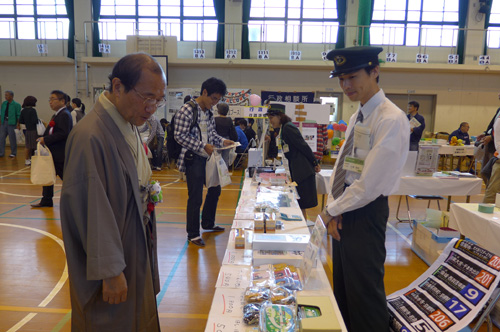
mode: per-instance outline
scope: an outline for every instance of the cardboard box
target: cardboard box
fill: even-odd
[[[253,250],[253,266],[257,266],[266,264],[270,264],[285,263],[289,265],[297,266],[301,265],[303,259],[304,253],[303,251],[296,251],[274,250]]]
[[[445,231],[446,236],[440,236],[437,228],[429,228],[420,222],[413,220],[413,228],[412,249],[429,267],[437,259],[442,251],[453,238],[459,238],[461,234],[457,231]]]
[[[301,327],[301,331],[306,332],[338,332],[342,331],[341,327],[336,315],[331,301],[328,296],[318,296],[312,297],[297,295],[297,301],[298,305],[302,305],[313,306],[319,308],[321,315],[316,317],[303,318],[300,322]]]
[[[238,228],[236,229],[235,230],[235,248],[238,249],[244,249],[245,247],[245,232],[243,229],[239,228]]]
[[[301,251],[305,251],[311,235],[299,234],[258,234],[254,233],[253,240],[253,249],[256,250],[260,249],[263,250],[284,250]]]

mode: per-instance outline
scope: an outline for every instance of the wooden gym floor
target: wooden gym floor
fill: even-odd
[[[56,185],[54,208],[31,209],[30,204],[39,200],[43,188],[30,184],[30,168],[24,165],[24,149],[20,147],[16,158],[12,159],[7,156],[0,158],[0,332],[31,331],[70,331],[70,308],[68,281],[59,216],[59,195],[61,188],[60,179]],[[154,178],[163,183],[164,201],[158,208],[159,265],[162,288],[158,298],[162,331],[173,332],[204,331],[214,292],[214,287],[226,247],[230,228],[240,192],[242,180],[241,171],[235,171],[232,176],[232,184],[223,188],[218,206],[217,223],[226,227],[227,231],[220,233],[203,233],[206,248],[199,248],[186,242],[185,215],[187,196],[186,182],[180,181],[176,170],[166,169],[160,172],[154,172]],[[386,290],[388,294],[405,287],[427,269],[427,265],[411,251],[411,231],[408,224],[396,222],[395,214],[398,197],[390,197],[391,213],[387,230]],[[426,202],[411,200],[412,217],[423,219],[425,215]],[[323,249],[321,255],[327,274],[331,276],[331,258],[327,249]],[[320,210],[320,206],[307,212],[313,221]],[[471,202],[481,202],[482,194],[471,198]],[[466,198],[454,197],[454,202],[464,202]],[[329,240],[325,238],[325,247],[329,249]]]

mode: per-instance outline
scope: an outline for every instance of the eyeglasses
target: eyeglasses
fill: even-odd
[[[56,98],[49,98],[48,100],[49,102],[54,101],[60,100],[62,99]]]
[[[132,89],[143,99],[144,99],[143,103],[148,106],[151,107],[159,108],[164,106],[166,104],[166,100],[165,97],[164,97],[159,100],[154,99],[145,97],[134,88]]]

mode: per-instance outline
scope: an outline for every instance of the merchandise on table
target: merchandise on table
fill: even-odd
[[[273,265],[275,279],[276,285],[282,286],[292,290],[302,290],[302,284],[299,270],[294,266],[285,264],[281,264],[277,264]]]
[[[304,256],[304,251],[276,250],[253,250],[252,258],[254,266],[255,265],[270,264],[285,263],[297,266],[301,266]]]
[[[249,303],[244,306],[243,311],[243,320],[245,324],[250,325],[257,325],[259,322],[261,303]]]
[[[266,303],[261,306],[259,329],[263,332],[293,332],[297,331],[298,325],[296,321],[296,312],[295,308],[291,306],[271,304],[272,303]]]
[[[271,288],[270,295],[270,299],[273,304],[292,305],[296,305],[296,296],[295,291],[286,288],[281,286],[279,286]]]
[[[239,228],[238,228],[236,229],[235,230],[235,248],[238,249],[244,249],[245,247],[245,232],[243,229]]]
[[[266,265],[258,266],[253,269],[251,278],[253,287],[254,286],[265,287],[270,287],[275,285],[275,280],[274,273],[272,267],[272,265],[268,264]]]
[[[305,251],[310,239],[310,235],[304,234],[277,234],[269,233],[271,234],[254,233],[253,236],[253,242],[252,240],[254,250],[284,250],[301,251]]]
[[[252,286],[254,287],[249,287],[245,290],[244,297],[246,303],[261,303],[270,299],[271,295],[271,293],[270,288],[266,287],[256,286]]]

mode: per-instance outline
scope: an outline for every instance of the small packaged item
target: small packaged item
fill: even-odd
[[[270,287],[275,285],[275,279],[272,270],[258,270],[252,272],[252,284],[253,286],[264,287]]]
[[[270,299],[273,304],[292,305],[296,305],[297,301],[296,300],[295,291],[287,289],[287,288],[279,286],[271,288],[270,295]]]
[[[266,287],[257,287],[253,286],[255,287],[247,287],[247,288],[244,294],[245,302],[248,303],[261,303],[268,300],[270,297],[270,289]]]
[[[243,320],[245,324],[250,325],[257,325],[259,322],[261,303],[249,303],[244,306],[243,311]]]
[[[279,305],[269,303],[265,303],[261,306],[260,315],[260,320],[259,325],[260,331],[265,332],[292,332],[296,331],[297,327],[296,318],[296,313],[295,308],[291,306]]]
[[[234,232],[235,232],[235,248],[238,249],[244,249],[245,247],[245,231],[241,228],[236,228]]]
[[[292,290],[302,290],[302,284],[298,269],[294,266],[285,264],[276,264],[272,267],[274,268],[274,273],[276,285],[285,287]]]
[[[259,233],[264,233],[265,229],[265,214],[262,212],[256,212],[254,218],[254,232]]]

